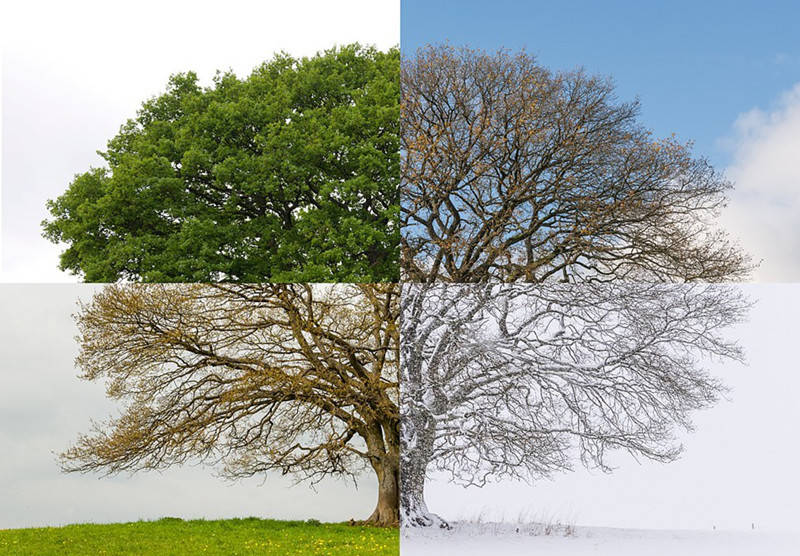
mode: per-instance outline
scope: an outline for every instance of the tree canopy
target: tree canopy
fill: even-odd
[[[619,282],[570,284],[404,284],[401,314],[401,366],[402,460],[401,515],[406,525],[447,525],[428,511],[424,498],[424,481],[430,468],[446,472],[456,484],[479,485],[504,477],[532,480],[571,468],[575,460],[608,471],[607,452],[617,449],[665,463],[674,460],[680,452],[673,430],[691,427],[691,412],[711,405],[725,388],[704,366],[710,359],[741,361],[743,351],[723,331],[746,317],[749,303],[735,287],[704,284],[664,284]]]
[[[101,154],[108,167],[94,168],[76,176],[64,194],[46,204],[52,217],[43,223],[46,239],[67,245],[60,258],[60,268],[78,274],[86,281],[198,282],[202,281],[281,282],[379,282],[399,279],[399,54],[397,48],[387,52],[351,45],[299,60],[282,53],[254,70],[249,77],[241,79],[232,73],[218,73],[211,86],[202,88],[195,73],[173,75],[165,93],[144,102],[136,117],[126,122]]]
[[[448,46],[431,46],[402,61],[402,205],[401,212],[402,274],[410,281],[478,282],[488,280],[535,282],[596,280],[719,281],[742,279],[751,270],[750,260],[714,223],[731,184],[703,158],[694,157],[689,145],[672,138],[657,139],[637,121],[639,104],[618,102],[611,81],[581,71],[553,72],[539,65],[530,54],[501,52],[494,54]]]
[[[196,460],[219,464],[222,474],[233,479],[276,471],[314,482],[328,475],[354,477],[365,468],[373,469],[378,482],[378,504],[369,521],[385,526],[398,523],[399,440],[398,377],[399,335],[397,324],[399,288],[393,284],[357,285],[128,284],[108,286],[82,307],[78,315],[80,351],[77,361],[86,380],[106,380],[108,395],[125,403],[120,417],[98,423],[62,456],[65,470],[117,472],[159,468]]]

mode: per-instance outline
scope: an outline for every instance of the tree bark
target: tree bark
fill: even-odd
[[[424,498],[424,483],[413,483],[409,488],[402,488],[401,493],[401,515],[403,526],[412,527],[436,527],[450,530],[450,526],[446,521],[436,514],[430,512]]]
[[[399,523],[399,501],[400,497],[399,484],[399,458],[395,457],[393,462],[383,461],[372,464],[378,478],[378,500],[374,511],[366,521],[366,523],[384,527],[397,527]],[[391,459],[388,455],[386,460]]]
[[[420,414],[416,415],[411,409],[404,418],[401,437],[402,455],[400,514],[403,526],[410,527],[436,527],[450,529],[449,524],[436,514],[430,512],[424,498],[424,489],[427,467],[432,458],[435,424],[432,419]]]
[[[399,523],[399,515],[400,487],[399,483],[400,465],[398,430],[398,423],[394,420],[386,423],[374,424],[370,427],[366,436],[366,440],[370,456],[370,462],[376,474],[378,481],[378,498],[375,510],[365,522],[372,525],[387,527],[397,527]]]

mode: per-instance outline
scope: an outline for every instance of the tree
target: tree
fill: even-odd
[[[479,282],[489,280],[536,282],[551,280],[727,281],[744,277],[751,269],[750,260],[713,223],[731,185],[702,158],[692,157],[691,146],[670,138],[658,140],[637,122],[638,104],[617,102],[611,81],[578,71],[554,73],[537,64],[532,55],[502,52],[492,55],[464,48],[428,47],[402,62],[402,191],[401,218],[402,273],[409,281]]]
[[[424,499],[425,476],[432,469],[446,472],[458,485],[482,485],[492,479],[510,477],[531,480],[570,468],[576,456],[587,466],[608,470],[606,452],[618,448],[656,461],[671,462],[681,453],[672,433],[676,427],[691,428],[690,412],[711,405],[725,387],[701,366],[710,359],[741,361],[743,351],[720,332],[745,317],[749,303],[736,288],[721,285],[619,283],[553,284],[549,285],[409,284],[403,286],[401,317],[401,456],[401,521],[410,526],[448,525],[428,509]]]
[[[395,525],[398,519],[399,425],[397,368],[399,351],[397,322],[399,288],[395,285],[109,285],[79,310],[80,352],[77,361],[86,380],[106,379],[108,396],[127,402],[120,418],[94,424],[94,429],[61,455],[64,470],[86,472],[100,469],[110,473],[161,468],[190,461],[205,461],[220,465],[222,474],[233,479],[277,471],[315,482],[329,475],[353,477],[367,466],[377,475],[379,494],[376,509],[366,521],[380,525]]]
[[[77,175],[64,194],[46,204],[52,218],[43,222],[45,238],[67,244],[59,265],[91,282],[135,281],[158,282],[316,282],[335,281],[368,282],[396,281],[399,276],[399,50],[384,52],[352,45],[300,60],[282,53],[254,70],[250,76],[241,80],[232,73],[217,74],[211,87],[201,87],[194,72],[172,76],[165,93],[144,103],[135,118],[124,124],[101,155],[108,165]]]

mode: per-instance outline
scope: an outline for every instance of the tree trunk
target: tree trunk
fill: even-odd
[[[433,420],[422,414],[416,414],[412,415],[415,411],[410,411],[404,417],[401,434],[402,458],[400,512],[402,525],[406,527],[436,527],[450,529],[449,524],[437,515],[430,512],[424,499],[424,488],[428,464],[432,457],[435,426]]]
[[[375,510],[365,522],[375,525],[386,527],[397,527],[399,523],[399,458],[388,456],[382,460],[372,464],[378,478],[378,498]]]
[[[424,481],[409,481],[403,480],[401,491],[401,517],[403,526],[408,527],[435,527],[449,529],[450,525],[438,515],[430,512],[424,498]]]
[[[378,499],[375,510],[365,522],[372,525],[387,527],[397,527],[399,523],[399,501],[400,497],[399,482],[399,473],[400,458],[399,453],[398,424],[396,420],[382,423],[374,423],[369,427],[365,438],[368,450],[371,455],[370,462],[376,474],[378,481]]]

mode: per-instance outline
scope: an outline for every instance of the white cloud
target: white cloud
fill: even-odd
[[[800,82],[795,87],[781,95],[773,107],[768,110],[755,108],[738,116],[733,128],[733,135],[728,141],[733,150],[733,160],[726,173],[736,183],[730,205],[723,216],[724,223],[740,240],[743,247],[762,263],[754,276],[754,280],[776,282],[800,281],[800,233],[797,228],[800,223]]]

